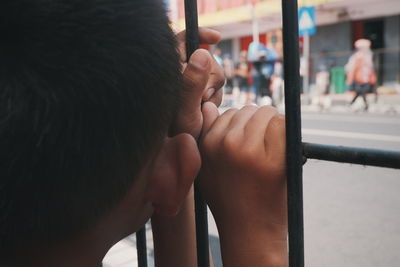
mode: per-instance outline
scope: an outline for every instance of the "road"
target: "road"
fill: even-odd
[[[399,266],[400,256],[398,252],[400,248],[400,170],[332,163],[313,160],[304,166],[304,207],[305,229],[305,256],[306,266],[344,266],[348,267]],[[371,115],[331,115],[303,114],[304,141],[329,144],[393,150],[400,151],[400,117],[375,116]],[[314,129],[323,131],[312,131]]]
[[[304,179],[303,183],[305,240],[305,266],[310,267],[332,266],[355,267],[399,266],[400,258],[400,192],[400,170],[333,163],[314,160],[309,160],[304,167]],[[323,144],[338,145],[394,150],[400,151],[400,117],[381,116],[368,114],[329,114],[307,113],[302,115],[303,141]],[[213,247],[216,248],[216,228],[210,218],[210,230]],[[217,254],[216,259],[216,267],[222,266]],[[214,249],[218,255],[218,250]]]
[[[400,170],[333,163],[314,160],[309,160],[304,167],[304,208],[305,242],[305,261],[307,267],[354,267],[399,266],[400,258],[400,204]],[[316,143],[395,150],[400,151],[400,116],[389,116],[365,114],[351,114],[305,113],[302,120],[303,134],[303,141]],[[134,247],[134,240],[130,238],[118,243],[116,247],[111,250],[105,261],[105,266],[136,266],[136,257]],[[211,216],[209,216],[209,226],[211,246],[216,267],[222,266],[219,252],[217,230]],[[149,256],[150,266],[154,265],[152,259],[153,253],[151,236],[148,234]]]

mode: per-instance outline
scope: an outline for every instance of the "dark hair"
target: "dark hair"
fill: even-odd
[[[149,153],[154,150],[167,130],[176,110],[182,83],[176,43],[161,0],[2,0],[0,7],[0,251],[19,246],[23,242],[54,242],[71,237],[92,226],[121,200],[148,159]]]

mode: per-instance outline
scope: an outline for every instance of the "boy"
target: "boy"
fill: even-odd
[[[182,70],[175,41],[160,1],[154,0],[139,1],[107,0],[78,1],[26,0],[1,2],[0,85],[0,263],[9,266],[98,266],[110,247],[124,237],[136,231],[153,215],[157,266],[194,266],[193,238],[191,198],[187,195],[201,166],[200,179],[204,194],[215,216],[220,232],[224,265],[232,266],[278,266],[285,265],[286,239],[283,123],[276,112],[268,108],[247,107],[239,111],[233,109],[219,117],[216,106],[210,102],[201,105],[201,98],[219,103],[218,90],[221,86],[220,70],[204,50],[197,50]],[[179,225],[185,226],[176,241],[174,251],[182,253],[184,261],[162,255],[168,248],[163,241]],[[232,241],[239,228],[245,238],[246,249]],[[202,31],[204,41],[216,42],[215,34]],[[200,134],[203,165],[195,138]],[[184,207],[177,217],[167,218],[178,213],[183,202]]]

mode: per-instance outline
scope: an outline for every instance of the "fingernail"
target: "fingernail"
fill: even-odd
[[[209,61],[207,56],[200,52],[196,52],[198,53],[194,53],[190,58],[190,63],[200,67],[204,68],[208,65],[208,61]]]

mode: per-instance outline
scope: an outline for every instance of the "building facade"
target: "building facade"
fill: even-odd
[[[400,0],[299,0],[299,6],[315,6],[316,14],[317,33],[311,37],[311,73],[315,73],[315,63],[318,59],[318,55],[323,51],[328,53],[336,66],[343,66],[352,52],[354,41],[360,38],[366,38],[371,40],[375,56],[375,65],[378,71],[379,82],[383,84],[400,83]],[[281,0],[198,0],[199,22],[200,26],[211,27],[221,32],[223,40],[219,46],[225,54],[230,54],[236,61],[241,50],[247,50],[249,43],[253,41],[254,31],[254,23],[257,23],[260,42],[272,47],[281,55],[282,51],[281,14]],[[171,19],[176,29],[184,29],[184,0],[170,0]],[[300,47],[303,41],[300,37]]]

